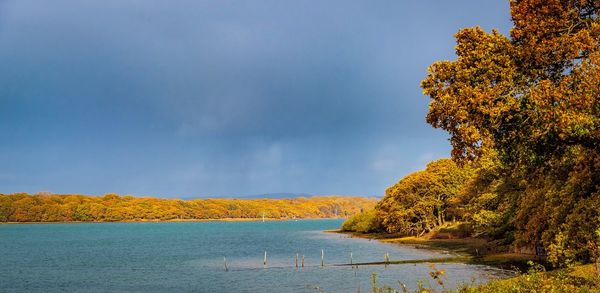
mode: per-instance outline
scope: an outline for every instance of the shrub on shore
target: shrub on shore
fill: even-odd
[[[379,232],[383,229],[380,221],[377,215],[375,210],[369,210],[357,214],[351,217],[343,223],[342,227],[342,231],[350,232],[367,233]]]

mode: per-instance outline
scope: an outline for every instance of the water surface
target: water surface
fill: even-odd
[[[109,223],[0,225],[0,292],[7,292],[119,292],[317,292],[317,288],[329,292],[355,292],[359,289],[364,292],[371,288],[370,279],[372,272],[377,273],[380,282],[398,287],[399,280],[412,289],[420,280],[435,287],[434,282],[428,280],[428,272],[432,270],[428,264],[411,264],[383,266],[366,266],[355,269],[333,265],[348,263],[351,251],[355,262],[382,261],[386,251],[392,260],[429,258],[447,256],[436,252],[356,238],[351,238],[341,234],[321,232],[327,229],[336,229],[342,224],[342,220],[302,220],[295,221],[247,222]],[[437,268],[446,270],[445,286],[450,289],[460,283],[469,283],[474,279],[480,282],[493,278],[506,276],[506,272],[482,265],[450,264],[436,264]],[[295,269],[295,254],[305,255],[305,268]],[[263,255],[267,250],[268,266],[263,268]],[[325,255],[325,266],[321,267],[321,249]],[[224,269],[224,256],[228,261],[229,272]]]

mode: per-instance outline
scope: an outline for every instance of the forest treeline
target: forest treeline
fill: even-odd
[[[408,175],[386,190],[386,194],[375,209],[356,216],[344,224],[344,229],[363,232],[381,231],[419,236],[453,220],[465,222],[473,228],[472,235],[485,237],[516,249],[544,254],[553,265],[562,266],[577,262],[590,262],[600,256],[600,17],[600,1],[588,0],[509,0],[513,25],[508,37],[494,30],[489,33],[478,27],[461,29],[456,35],[456,60],[433,62],[421,86],[430,100],[427,122],[449,133],[453,160],[441,160],[429,163],[425,170]]]
[[[233,199],[223,198],[184,200],[176,199],[147,198],[109,194],[101,196],[40,194],[32,195],[21,193],[4,195],[0,193],[0,222],[29,222],[112,221],[198,220],[209,219],[242,218],[259,218],[263,217],[275,219],[346,217],[367,209],[372,209],[377,201],[372,198],[340,196],[316,196],[307,198],[281,199]]]

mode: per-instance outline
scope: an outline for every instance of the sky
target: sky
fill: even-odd
[[[0,0],[0,193],[45,192],[99,195],[111,193],[166,197],[221,197],[284,192],[293,193],[379,196],[402,177],[425,167],[428,161],[449,156],[448,134],[425,123],[429,100],[419,87],[428,65],[437,60],[454,59],[455,34],[460,28],[480,25],[486,32],[494,28],[507,35],[511,26],[508,1],[459,0],[455,1],[312,1],[266,0],[240,1],[76,0]]]

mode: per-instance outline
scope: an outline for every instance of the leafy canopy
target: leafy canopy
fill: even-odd
[[[487,33],[478,27],[462,29],[457,33],[456,60],[436,62],[429,67],[429,74],[421,83],[424,93],[431,98],[427,120],[432,126],[446,130],[451,134],[452,156],[458,162],[479,161],[487,155],[493,154],[499,159],[493,175],[471,184],[479,194],[470,194],[470,198],[483,209],[479,212],[475,211],[472,217],[484,226],[502,226],[517,246],[544,247],[548,250],[549,259],[556,264],[566,264],[572,261],[588,261],[599,253],[594,231],[600,227],[600,154],[600,18],[600,1],[588,0],[514,0],[509,2],[514,25],[509,37],[494,31]],[[483,182],[489,182],[488,188],[477,188]]]

